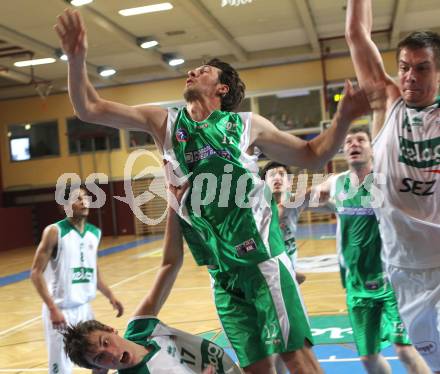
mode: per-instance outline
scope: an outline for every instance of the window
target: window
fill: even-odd
[[[150,145],[154,145],[153,137],[149,134],[145,132],[135,131],[128,131],[128,135],[129,147],[130,148],[140,147]]]
[[[67,133],[69,144],[69,150],[70,154],[74,154],[78,153],[78,144],[80,147],[81,153],[86,152],[93,152],[93,140],[95,144],[95,151],[107,150],[106,140],[108,136],[110,149],[120,149],[120,138],[119,131],[120,130],[104,126],[84,122],[74,116],[73,118],[67,118]]]
[[[302,90],[295,90],[281,91],[271,95],[261,96],[258,99],[260,114],[268,119],[277,126],[280,130],[288,130],[305,128],[318,127],[322,117],[320,101],[320,91],[316,89],[314,90],[300,89]]]
[[[241,103],[237,109],[236,112],[250,112],[251,110],[251,102],[249,98],[245,98]]]
[[[59,155],[58,121],[48,121],[46,122],[21,124],[8,126],[8,133],[10,152],[10,157],[11,161],[22,161],[42,157]]]
[[[327,89],[327,95],[328,109],[330,118],[334,118],[333,117],[336,112],[337,107],[340,100],[342,99],[343,95],[343,85],[339,85],[341,86],[337,86],[329,87]]]

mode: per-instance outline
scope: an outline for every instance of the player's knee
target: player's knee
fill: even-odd
[[[373,365],[378,362],[380,358],[379,354],[372,354],[370,355],[366,355],[360,356],[360,361],[366,366]]]
[[[281,354],[282,358],[284,362],[291,372],[309,374],[321,374],[322,370],[311,348],[311,344],[305,339],[305,344],[301,349],[291,352]]]
[[[415,349],[412,345],[409,345],[395,344],[395,350],[398,357],[400,361],[407,362],[412,362],[417,355],[417,351]]]
[[[272,360],[271,361],[270,357],[267,357],[254,363],[242,369],[245,374],[275,374],[275,371]]]

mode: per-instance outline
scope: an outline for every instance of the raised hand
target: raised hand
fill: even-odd
[[[85,60],[88,46],[87,43],[87,38],[85,25],[78,11],[74,11],[67,8],[63,13],[57,17],[57,23],[54,28],[60,40],[62,49],[67,55],[69,60],[74,59],[80,59]]]
[[[346,80],[344,88],[343,97],[338,106],[338,113],[345,119],[351,121],[372,111],[379,111],[384,109],[386,104],[386,95],[385,84],[381,83],[372,83],[364,85],[362,89],[354,88],[350,81]]]

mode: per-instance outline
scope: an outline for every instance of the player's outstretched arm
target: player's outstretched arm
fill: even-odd
[[[161,142],[163,135],[161,136],[168,112],[163,108],[144,105],[134,107],[102,99],[89,80],[86,67],[86,57],[88,48],[86,27],[78,11],[67,10],[57,17],[57,23],[54,28],[60,40],[61,45],[68,58],[68,82],[70,98],[76,114],[81,120],[117,128],[132,129],[148,132]]]
[[[166,226],[164,246],[162,261],[161,266],[156,275],[156,277],[150,291],[137,308],[134,314],[135,316],[144,315],[157,315],[168,297],[174,284],[179,271],[182,267],[184,255],[183,246],[183,240],[177,213],[169,206]]]
[[[346,40],[349,47],[351,56],[359,84],[362,88],[367,82],[382,82],[386,87],[386,93],[387,97],[386,108],[389,108],[394,101],[401,95],[397,86],[390,76],[386,73],[381,55],[371,36],[373,19],[372,16],[372,7],[371,0],[348,0],[346,22]],[[373,139],[384,123],[378,122],[374,124],[372,133]]]
[[[363,89],[355,89],[348,80],[345,85],[343,98],[338,105],[337,111],[332,121],[332,126],[310,141],[305,141],[291,134],[279,130],[269,121],[260,115],[254,115],[252,121],[251,144],[256,145],[268,158],[289,165],[293,165],[314,170],[322,168],[338,150],[352,121],[361,116],[369,113],[373,110],[382,110],[385,105],[385,88],[382,82],[377,83],[371,82],[365,85]]]

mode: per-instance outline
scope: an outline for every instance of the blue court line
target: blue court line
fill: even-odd
[[[298,225],[297,235],[297,239],[301,240],[309,239],[313,239],[317,240],[325,238],[331,238],[335,235],[336,229],[336,224],[321,223],[323,224],[315,224],[311,225],[307,224],[302,224]],[[164,238],[163,235],[156,235],[146,238],[137,240],[123,244],[107,248],[99,251],[98,256],[100,257],[131,249],[140,245]],[[22,272],[5,276],[0,278],[0,287],[21,281],[29,278],[30,274],[30,269]]]
[[[116,253],[130,249],[134,248],[143,244],[149,243],[163,238],[163,235],[154,235],[156,236],[151,236],[147,238],[142,239],[111,247],[101,250],[98,253],[98,257],[100,257]]]
[[[98,251],[98,257],[105,256],[123,251],[134,248],[143,244],[149,243],[163,238],[163,235],[154,235],[156,236],[151,236],[147,238],[141,239],[107,248],[102,250]],[[25,280],[29,278],[30,274],[30,269],[22,272],[9,275],[0,278],[0,287]]]

